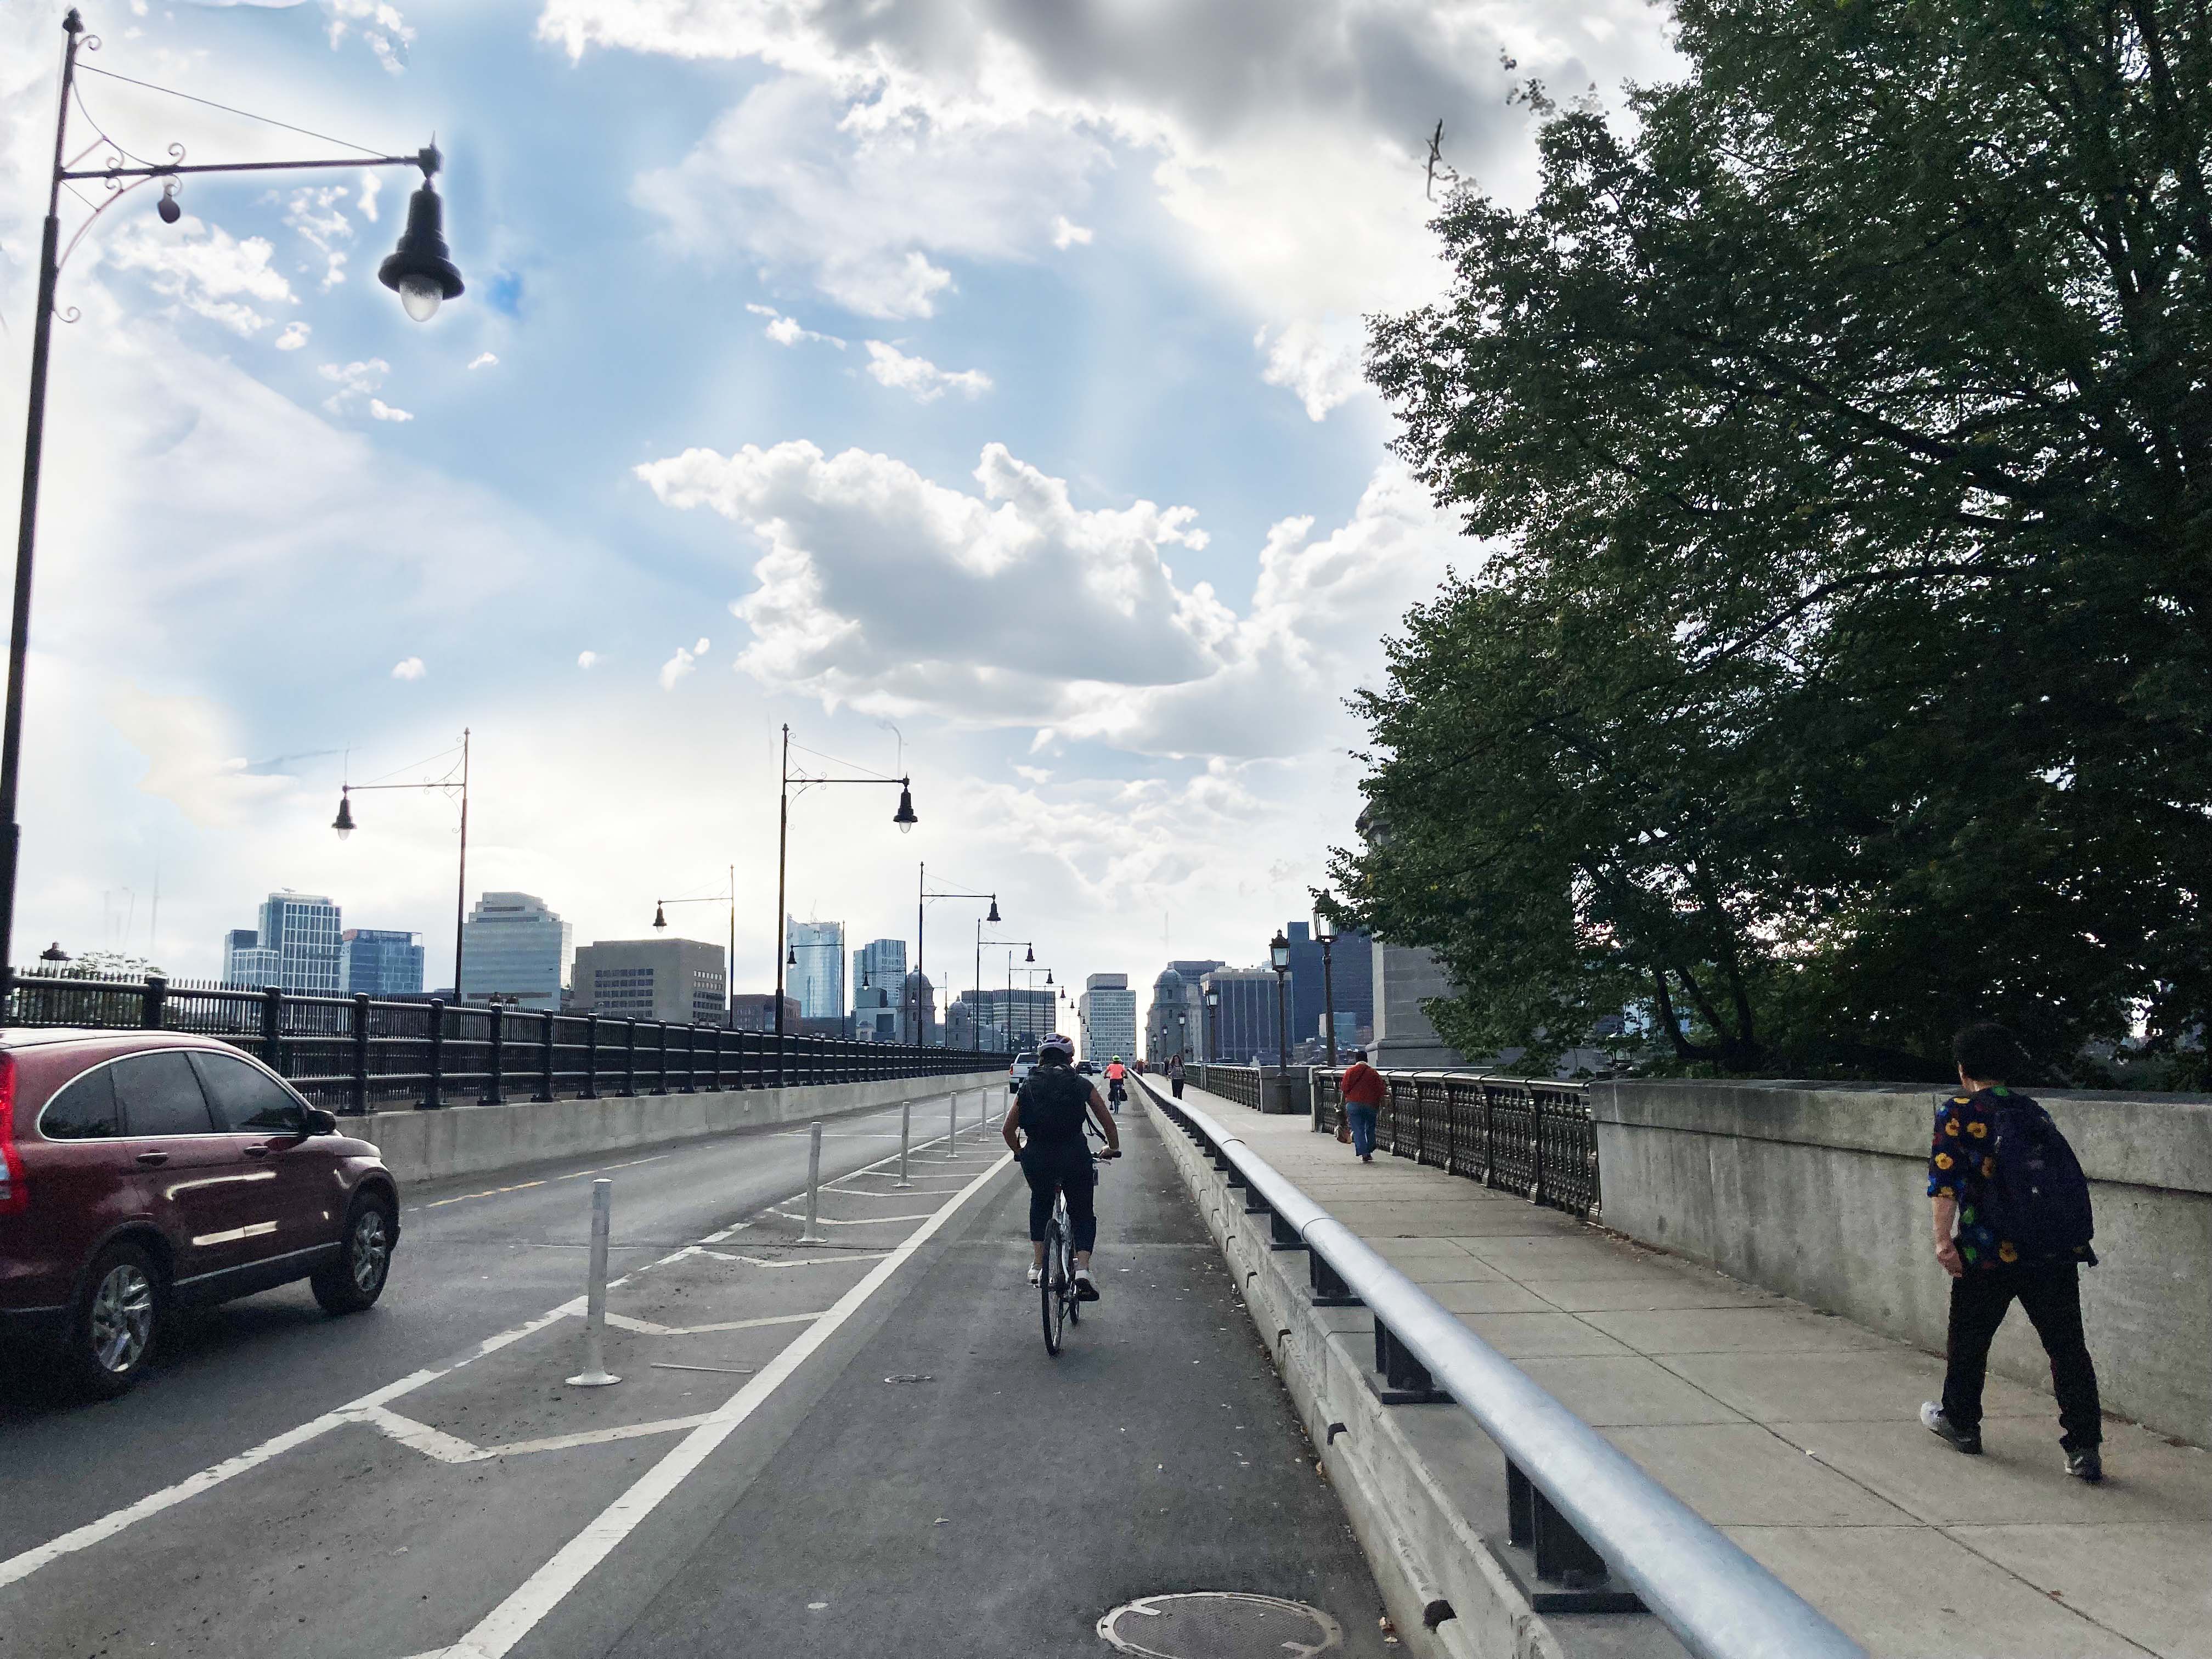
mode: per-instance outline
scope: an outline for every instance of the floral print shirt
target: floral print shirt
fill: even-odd
[[[2013,1242],[2000,1237],[1984,1218],[1985,1183],[1995,1173],[1994,1144],[1996,1108],[2011,1092],[2001,1085],[1968,1096],[1957,1096],[1940,1104],[1936,1112],[1929,1158],[1927,1191],[1930,1197],[1949,1191],[1958,1202],[1955,1243],[1968,1271],[1988,1271],[2018,1261],[2021,1258]],[[2075,1260],[2092,1265],[2097,1259],[2086,1244],[2073,1253]]]

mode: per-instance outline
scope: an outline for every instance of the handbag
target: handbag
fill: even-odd
[[[1348,1121],[1340,1121],[1336,1130],[1336,1139],[1342,1144],[1350,1144],[1352,1139]]]

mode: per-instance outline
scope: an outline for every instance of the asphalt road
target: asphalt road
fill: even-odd
[[[411,1194],[399,1272],[379,1310],[331,1322],[302,1293],[280,1292],[199,1318],[157,1375],[116,1406],[8,1409],[0,1436],[0,1653],[289,1655],[390,1659],[446,1650],[535,1659],[732,1654],[1028,1656],[1104,1652],[1093,1626],[1117,1603],[1168,1590],[1249,1589],[1322,1607],[1343,1626],[1346,1652],[1381,1656],[1380,1597],[1234,1291],[1148,1121],[1124,1116],[1129,1158],[1108,1170],[1101,1193],[1103,1301],[1051,1360],[1024,1282],[1026,1190],[993,1140],[920,1163],[911,1193],[860,1167],[896,1151],[896,1113],[833,1124],[824,1165],[846,1178],[823,1195],[830,1246],[801,1245],[795,1217],[769,1209],[804,1179],[804,1133],[767,1133],[617,1157],[617,1315],[610,1354],[620,1388],[569,1389],[577,1322],[526,1327],[580,1288],[589,1164]],[[169,1508],[139,1500],[215,1468]],[[23,1556],[78,1528],[65,1553]]]

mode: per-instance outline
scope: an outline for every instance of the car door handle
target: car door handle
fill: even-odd
[[[164,1164],[168,1161],[169,1154],[154,1150],[137,1154],[135,1162],[143,1166],[154,1167]]]
[[[248,1145],[241,1149],[245,1156],[251,1158],[262,1158],[266,1156],[270,1149],[266,1144]]]

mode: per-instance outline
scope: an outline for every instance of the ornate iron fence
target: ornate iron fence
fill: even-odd
[[[402,1103],[430,1109],[464,1103],[495,1103],[817,1085],[1003,1070],[1005,1055],[957,1050],[467,1005],[292,994],[276,990],[174,983],[158,977],[125,981],[19,973],[7,994],[3,1023],[15,1026],[170,1030],[218,1037],[258,1056],[314,1103],[346,1115]]]
[[[1595,1218],[1602,1205],[1595,1123],[1585,1084],[1445,1073],[1387,1073],[1385,1098],[1377,1113],[1376,1147],[1585,1218]],[[1338,1073],[1316,1067],[1312,1074],[1316,1127],[1332,1133],[1344,1120]]]
[[[1282,1110],[1270,1104],[1269,1095],[1287,1077],[1291,1111],[1306,1111],[1308,1066],[1292,1066],[1285,1070],[1273,1066],[1236,1066],[1209,1062],[1186,1066],[1186,1079],[1205,1090],[1260,1111]]]

